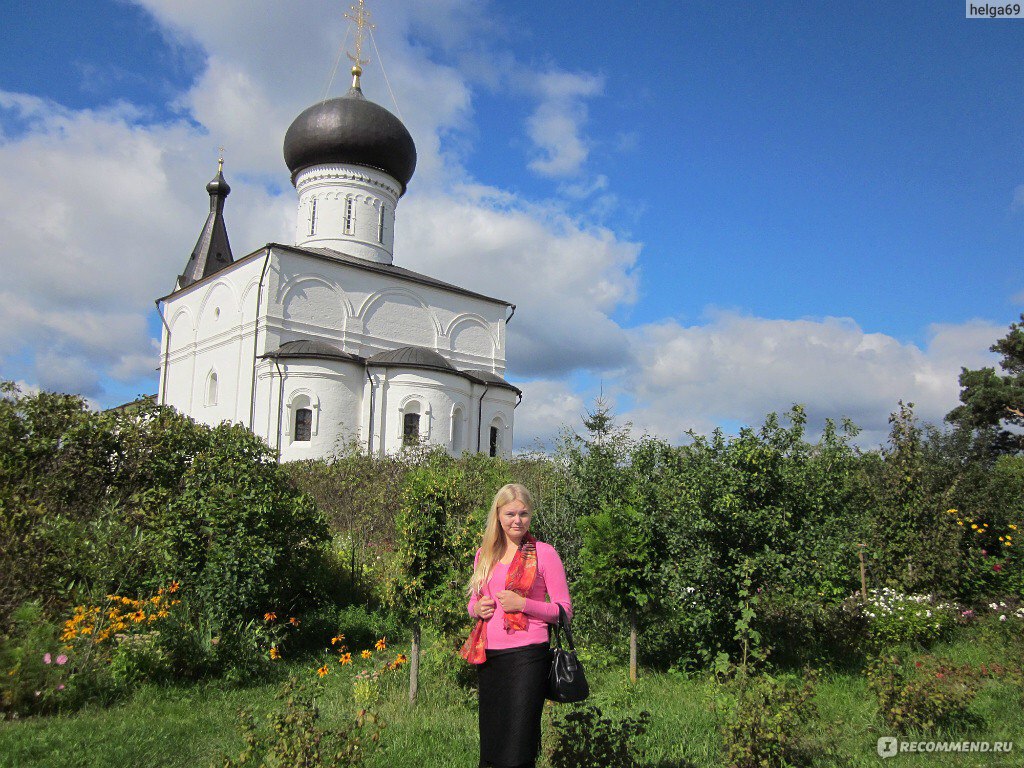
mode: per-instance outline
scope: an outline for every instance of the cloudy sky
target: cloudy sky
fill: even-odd
[[[526,391],[515,422],[518,447],[551,440],[562,423],[574,426],[600,390],[635,427],[677,442],[688,431],[760,423],[766,413],[804,403],[814,424],[848,416],[864,429],[863,444],[878,445],[899,399],[914,401],[921,417],[937,423],[956,402],[959,367],[991,364],[987,348],[1024,308],[1024,21],[966,20],[963,2],[792,3],[611,1],[602,3],[464,0],[372,0],[377,27],[363,86],[367,96],[401,115],[418,145],[419,167],[398,210],[395,263],[513,301],[519,306],[508,328],[508,377]],[[346,36],[345,1],[105,0],[27,4],[4,0],[0,59],[0,377],[34,387],[81,393],[103,408],[156,391],[160,323],[153,302],[171,289],[203,225],[219,146],[226,147],[227,225],[236,257],[272,241],[291,241],[295,199],[281,155],[283,132],[303,107],[347,88],[346,59],[330,79]]]

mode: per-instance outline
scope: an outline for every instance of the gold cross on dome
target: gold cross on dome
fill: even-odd
[[[351,13],[346,13],[344,17],[356,23],[355,54],[347,53],[348,57],[353,61],[353,74],[357,79],[362,70],[362,65],[369,63],[369,59],[364,59],[362,55],[365,34],[376,27],[370,21],[372,15],[369,10],[365,7],[364,0],[358,0],[357,4],[350,6]],[[354,84],[358,84],[357,80]]]
[[[219,174],[223,170],[224,156],[225,149],[223,145],[218,148],[218,170]]]

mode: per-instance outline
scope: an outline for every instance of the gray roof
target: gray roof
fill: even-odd
[[[332,344],[318,340],[296,340],[283,343],[278,349],[261,356],[267,358],[279,359],[290,358],[319,359],[327,359],[340,360],[362,364],[366,361],[360,356],[345,352]]]
[[[460,372],[470,378],[487,385],[510,389],[520,394],[523,394],[520,389],[493,372],[469,369],[463,369]]]
[[[364,270],[392,276],[420,284],[507,306],[515,306],[508,301],[478,293],[444,281],[394,265],[370,261],[328,248],[315,248],[275,243],[268,243],[266,247],[281,248],[323,259],[338,262]]]
[[[184,288],[232,264],[233,258],[223,217],[224,202],[231,190],[219,168],[217,176],[207,184],[207,190],[210,196],[210,212],[184,271],[179,277],[177,287]]]
[[[293,176],[300,170],[309,166],[330,163],[344,163],[366,166],[383,171],[397,180],[404,191],[415,170],[417,156],[413,139],[400,119],[383,107],[366,99],[358,87],[353,87],[345,96],[326,100],[309,107],[298,116],[287,130],[283,148],[286,163]]]
[[[449,361],[439,353],[424,347],[414,346],[406,346],[400,348],[375,354],[367,359],[367,363],[371,365],[431,369],[454,373],[459,373]]]

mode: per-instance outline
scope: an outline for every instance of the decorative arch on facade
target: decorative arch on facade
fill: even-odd
[[[459,313],[449,324],[444,334],[451,340],[451,347],[453,351],[460,351],[470,354],[481,354],[466,350],[458,350],[456,338],[459,333],[478,329],[484,333],[489,344],[490,350],[483,352],[484,356],[494,357],[498,348],[498,340],[492,332],[489,324],[486,319],[476,313]]]
[[[434,347],[441,333],[441,325],[433,309],[415,292],[402,288],[388,288],[376,292],[367,297],[357,311],[356,316],[361,322],[366,335],[385,338],[400,345],[410,344],[419,346]],[[386,303],[389,297],[395,299],[395,303],[405,307],[404,313],[401,306],[388,308]]]
[[[181,344],[180,336],[182,331],[187,331],[187,343],[191,343],[195,339],[196,327],[195,316],[191,309],[187,306],[183,306],[176,310],[173,316],[168,322],[171,336],[170,341],[170,347],[173,349]],[[188,323],[183,327],[179,327],[182,320]]]
[[[215,283],[208,287],[200,305],[198,313],[198,322],[201,323],[206,319],[207,308],[209,304],[214,303],[216,307],[221,307],[223,312],[224,304],[218,304],[213,301],[215,297],[218,293],[222,293],[221,288],[225,288],[231,298],[231,305],[229,308],[236,316],[241,306],[237,290],[233,284],[225,280],[217,280]]]
[[[290,301],[308,285],[320,285],[327,288],[337,296],[337,301],[348,317],[354,316],[353,307],[350,299],[342,287],[337,283],[317,274],[300,273],[292,276],[278,289],[279,302],[285,317],[288,317],[288,306]]]

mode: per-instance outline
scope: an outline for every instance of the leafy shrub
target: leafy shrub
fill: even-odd
[[[549,760],[552,768],[634,768],[643,751],[634,744],[636,739],[645,733],[650,720],[650,713],[644,709],[635,717],[625,717],[617,721],[605,716],[600,707],[588,704],[574,706],[567,715],[555,717],[552,721],[555,737],[549,749]]]
[[[930,731],[938,727],[978,723],[968,710],[981,684],[981,678],[970,665],[952,666],[943,661],[930,656],[917,660],[910,672],[905,671],[899,657],[883,655],[872,658],[866,670],[868,685],[877,698],[879,714],[887,725],[902,734],[913,730]]]
[[[285,766],[304,766],[308,768],[338,768],[362,765],[367,754],[379,741],[381,730],[385,727],[376,714],[360,709],[352,720],[337,729],[324,729],[319,725],[320,715],[315,696],[320,691],[311,691],[292,676],[275,697],[284,703],[279,710],[269,713],[264,727],[257,726],[252,712],[245,709],[239,711],[240,726],[246,745],[236,759],[226,757],[211,764],[215,767],[234,768],[245,765],[272,767]]]
[[[868,640],[868,620],[858,596],[839,602],[821,602],[805,597],[773,591],[767,595],[758,613],[757,622],[764,642],[774,649],[773,662],[780,667],[793,667],[808,664],[817,665],[825,663],[855,663]]]
[[[43,618],[41,606],[36,602],[29,602],[17,609],[12,616],[13,626],[10,635],[0,636],[0,715],[19,715],[43,713],[59,708],[69,697],[66,688],[71,668],[58,640],[58,628]]]
[[[905,595],[888,588],[868,590],[868,603],[863,610],[869,621],[869,637],[871,645],[876,649],[883,649],[906,643],[928,644],[935,641],[955,625],[959,611],[954,604],[941,601],[926,595]]]
[[[818,675],[813,669],[806,669],[802,681],[785,678],[776,678],[766,674],[739,675],[726,684],[726,711],[721,730],[724,741],[726,764],[732,768],[781,768],[789,766],[810,764],[813,751],[808,740],[807,724],[814,714],[813,698]]]

